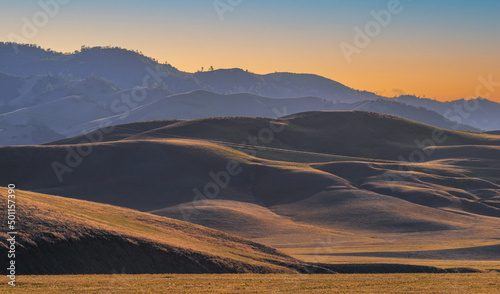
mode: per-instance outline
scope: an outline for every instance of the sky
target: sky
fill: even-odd
[[[445,101],[479,96],[500,102],[500,1],[429,0],[250,0],[45,0],[0,0],[0,41],[16,41],[34,44],[57,51],[72,52],[83,46],[115,46],[142,51],[146,55],[171,64],[181,70],[191,72],[204,68],[241,68],[257,73],[289,72],[318,74],[359,90],[365,90],[389,97],[410,94]]]

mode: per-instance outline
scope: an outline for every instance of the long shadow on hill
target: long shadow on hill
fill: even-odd
[[[438,268],[407,265],[382,264],[376,265],[332,265],[301,262],[266,246],[210,229],[174,220],[111,206],[27,192],[19,190],[15,193],[18,198],[18,217],[24,221],[18,225],[19,234],[17,239],[16,266],[18,274],[60,274],[108,274],[118,271],[129,274],[188,273],[334,273],[337,269],[341,272],[393,273],[400,272],[413,272],[442,273],[448,271]],[[5,240],[1,240],[0,247],[7,249],[9,243]],[[0,261],[6,262],[6,256],[1,256]],[[6,193],[8,189],[0,188],[1,193]]]
[[[368,252],[346,253],[333,253],[327,254],[334,256],[355,256],[378,257],[382,257],[386,258],[390,257],[395,258],[422,259],[454,260],[491,260],[493,261],[500,260],[500,244],[498,245],[480,246],[476,247],[466,248],[418,251],[406,251],[384,252]]]
[[[497,232],[500,213],[500,166],[498,160],[499,136],[443,130],[393,117],[361,112],[326,112],[300,114],[278,119],[250,118],[223,118],[183,121],[145,122],[117,128],[111,133],[101,132],[103,142],[84,143],[88,137],[82,136],[42,146],[0,147],[0,164],[11,167],[0,171],[0,185],[14,183],[21,189],[127,207],[229,231],[249,238],[246,232],[221,224],[220,219],[239,224],[247,220],[273,227],[273,220],[279,221],[282,229],[299,234],[286,239],[275,230],[255,229],[253,233],[272,245],[312,244],[311,234],[299,235],[306,230],[324,235],[340,232],[339,236],[359,240],[371,235],[388,234],[409,237],[417,235],[438,237],[444,235],[459,239],[465,236],[489,241]],[[433,150],[427,160],[412,164],[397,159],[416,150],[415,140],[425,140],[435,132],[440,132],[448,138],[441,146],[429,147],[421,152]],[[282,127],[267,144],[251,143],[248,136],[258,137],[260,129],[270,128],[271,123]],[[229,209],[223,201],[238,201],[241,214]],[[199,205],[198,200],[218,200],[205,205]],[[254,147],[253,156],[243,153]],[[258,215],[251,210],[257,205],[260,209]],[[99,131],[89,136],[98,137]],[[228,169],[236,172],[229,176]]]

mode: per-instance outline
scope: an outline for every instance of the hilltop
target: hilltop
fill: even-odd
[[[240,116],[277,118],[281,116],[310,111],[357,110],[393,115],[445,129],[479,132],[500,129],[500,121],[496,114],[500,109],[500,104],[482,98],[444,102],[411,96],[388,98],[365,91],[356,90],[333,80],[311,74],[282,73],[256,74],[238,68],[203,71],[192,73],[182,71],[167,63],[162,63],[137,51],[116,47],[85,47],[67,54],[35,46],[0,42],[0,146],[35,145],[86,133],[104,126],[152,120],[179,119],[195,119],[215,117]]]
[[[49,51],[35,46],[16,44],[18,50],[16,54],[11,44],[0,43],[0,72],[21,76],[43,75],[51,73],[74,78],[85,78],[91,76],[97,76],[113,82],[118,87],[127,89],[143,85],[143,80],[146,75],[154,76],[151,82],[158,78],[167,90],[177,93],[181,93],[201,89],[211,90],[221,93],[235,93],[248,92],[273,98],[295,98],[307,96],[314,96],[335,101],[350,102],[376,98],[377,96],[371,93],[354,90],[334,81],[315,75],[300,75],[288,73],[277,73],[265,75],[260,75],[244,71],[240,69],[232,69],[198,73],[189,73],[183,72],[168,64],[160,64],[157,60],[145,56],[139,52],[116,47],[84,47],[79,51],[64,54],[59,52]]]
[[[127,141],[167,138],[191,139],[238,144],[244,142],[249,145],[263,145],[262,142],[250,143],[249,137],[255,137],[263,130],[273,128],[280,131],[273,132],[272,139],[264,146],[292,150],[296,150],[327,155],[361,157],[379,159],[399,160],[399,156],[407,156],[418,147],[416,141],[426,141],[433,138],[433,132],[439,132],[439,138],[447,138],[441,142],[434,142],[435,145],[445,146],[456,145],[497,145],[500,141],[500,137],[493,135],[447,130],[438,128],[393,116],[360,111],[313,111],[290,115],[275,119],[269,118],[235,117],[212,118],[189,120],[173,120],[132,123],[115,126],[112,132],[99,130],[88,134],[54,142],[46,145],[74,144],[89,141],[88,137],[98,137],[98,133],[103,135],[102,141],[129,140]],[[265,150],[259,154],[267,154]],[[290,162],[294,160],[287,158]]]
[[[430,256],[453,261],[458,257],[480,261],[499,260],[492,248],[496,248],[500,210],[499,136],[494,135],[444,130],[387,115],[349,111],[345,112],[308,112],[275,119],[234,117],[191,120],[175,120],[134,123],[40,146],[0,147],[0,164],[12,167],[0,173],[3,185],[13,182],[31,191],[121,206],[204,225],[279,248],[296,257],[310,261],[335,260],[341,257],[364,258],[371,256],[401,257],[403,253],[392,253],[395,247],[408,253],[408,257]],[[415,141],[427,142],[434,139],[435,145],[418,146]],[[271,136],[259,136],[260,131],[275,129]],[[91,143],[88,138],[98,138],[97,142]],[[366,252],[361,256],[352,256],[357,252]],[[424,157],[415,156],[417,151]]]
[[[296,273],[302,266],[304,270],[307,265],[285,255],[272,248],[214,230],[176,220],[113,206],[17,190],[16,195],[17,203],[18,233],[16,261],[19,274],[100,274],[118,272],[132,274],[157,273]],[[0,193],[7,194],[6,188],[0,188]],[[2,240],[0,246],[5,249],[7,244]],[[2,256],[0,260],[4,261],[6,257]],[[2,209],[6,208],[2,201]]]

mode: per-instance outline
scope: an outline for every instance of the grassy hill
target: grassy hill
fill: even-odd
[[[250,93],[220,94],[204,90],[197,90],[191,92],[167,96],[160,99],[151,99],[146,103],[131,110],[129,116],[112,116],[106,119],[113,124],[118,124],[167,119],[196,119],[216,117],[259,117],[276,118],[288,114],[309,111],[320,111],[349,110],[368,111],[378,113],[389,114],[442,128],[455,130],[478,131],[480,130],[450,121],[437,113],[421,107],[420,108],[392,101],[380,100],[363,101],[356,103],[333,103],[327,100],[314,97],[306,97],[292,98],[284,97],[279,99],[260,96]],[[98,126],[98,121],[94,121],[94,125]]]
[[[294,273],[302,263],[271,248],[211,229],[167,218],[113,206],[17,190],[16,195],[18,237],[17,244],[16,264],[20,274],[97,274],[117,272],[125,268],[127,273],[241,273],[245,272],[262,273]],[[0,246],[6,250],[7,244],[3,239]],[[6,196],[6,188],[0,188],[0,193]],[[2,201],[2,209],[6,209],[5,201]],[[5,261],[6,256],[2,256],[0,260]]]
[[[0,147],[0,164],[11,167],[0,171],[0,184],[14,183],[26,190],[121,206],[187,221],[227,232],[278,248],[296,257],[309,261],[334,263],[336,259],[347,263],[351,258],[361,262],[375,258],[391,260],[407,257],[418,259],[442,257],[440,262],[453,260],[462,255],[461,266],[467,265],[472,255],[478,261],[500,260],[499,256],[483,248],[495,248],[498,244],[500,208],[500,167],[498,148],[499,136],[467,132],[447,131],[390,116],[361,112],[322,112],[299,114],[278,119],[252,118],[219,118],[195,120],[154,121],[120,126],[109,132],[95,133],[42,146]],[[248,136],[257,137],[262,129],[271,128],[271,124],[280,128],[271,141],[251,143]],[[448,138],[438,146],[418,147],[414,141],[431,138],[435,131]],[[423,162],[407,163],[399,157],[407,158],[415,149],[428,155]],[[53,168],[54,161],[70,169],[58,177]],[[103,142],[84,143],[90,137],[101,136]],[[361,252],[380,252],[372,255],[352,255]],[[228,170],[237,171],[229,177]],[[396,248],[403,253],[392,254]]]
[[[163,138],[176,138],[208,140],[238,144],[255,145],[316,153],[327,155],[337,155],[378,159],[399,160],[400,155],[407,157],[413,150],[421,148],[416,144],[417,140],[422,142],[434,138],[434,132],[439,132],[439,138],[446,138],[441,142],[433,142],[440,146],[463,145],[500,145],[500,136],[467,132],[445,130],[393,116],[359,111],[325,111],[323,112],[308,112],[296,114],[276,119],[240,117],[213,118],[179,121],[175,123],[168,119],[162,127],[160,121],[153,123],[128,124],[116,126],[113,132],[104,134],[102,141],[110,141],[118,139],[127,140],[145,140]],[[272,135],[270,142],[252,143],[249,137],[257,137],[262,130],[273,128],[280,130]],[[83,141],[88,140],[84,135],[48,144],[76,144]],[[266,156],[269,152],[264,151],[258,156]]]
[[[473,269],[443,269],[435,267],[398,264],[323,264],[304,262],[290,257],[273,248],[212,229],[168,218],[113,206],[24,191],[16,189],[16,265],[17,275],[70,275],[123,273],[132,274],[181,273],[327,273],[343,272],[348,273],[433,273],[480,272]],[[2,240],[0,247],[7,251],[8,246],[6,241]],[[0,193],[7,195],[7,188],[0,188]],[[6,257],[2,256],[0,261],[7,263]],[[3,201],[0,208],[7,209]],[[24,278],[20,283],[24,286]]]

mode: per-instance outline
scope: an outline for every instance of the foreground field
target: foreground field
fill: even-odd
[[[500,293],[500,273],[485,273],[483,274],[413,274],[325,275],[274,274],[266,275],[245,274],[205,275],[92,275],[70,276],[24,276],[18,277],[18,283],[15,289],[3,282],[0,288],[0,292],[5,293]]]

